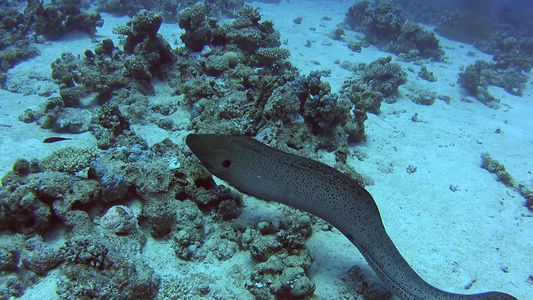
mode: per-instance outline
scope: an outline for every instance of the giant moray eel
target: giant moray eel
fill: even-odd
[[[312,213],[330,223],[347,237],[360,251],[371,267],[390,289],[402,299],[438,300],[453,299],[471,299],[498,300],[517,299],[510,295],[498,292],[491,292],[469,295],[450,293],[439,289],[424,281],[410,266],[399,252],[385,230],[378,208],[372,196],[361,186],[352,179],[333,168],[319,162],[271,148],[250,137],[189,134],[186,139],[186,143],[208,171],[240,190],[256,197],[281,203]]]

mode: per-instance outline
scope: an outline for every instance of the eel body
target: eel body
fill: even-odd
[[[330,223],[346,236],[360,251],[371,267],[389,288],[402,299],[438,300],[457,299],[469,299],[498,300],[517,299],[510,295],[498,292],[491,292],[468,295],[450,293],[439,289],[426,282],[415,272],[401,255],[386,232],[377,206],[372,196],[361,186],[352,179],[333,168],[319,162],[271,148],[250,137],[189,134],[185,142],[209,172],[245,193],[264,199],[274,201],[312,213]]]

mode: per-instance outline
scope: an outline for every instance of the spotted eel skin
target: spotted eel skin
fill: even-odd
[[[262,199],[271,200],[309,212],[327,221],[345,235],[360,251],[371,267],[389,288],[402,299],[438,300],[467,299],[500,300],[517,299],[513,296],[500,292],[489,292],[469,295],[450,293],[439,289],[424,281],[411,267],[401,255],[385,230],[378,208],[372,196],[365,189],[352,179],[333,168],[319,162],[271,148],[250,137],[240,136],[205,135],[191,134],[186,137],[186,143],[207,170],[217,177],[246,193]]]

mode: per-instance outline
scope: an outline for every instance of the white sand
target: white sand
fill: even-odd
[[[531,299],[533,284],[527,281],[533,270],[533,225],[532,214],[523,206],[524,198],[495,180],[494,175],[480,168],[480,154],[487,152],[504,164],[517,181],[531,186],[533,163],[531,158],[533,123],[533,87],[529,82],[523,97],[512,96],[497,88],[490,91],[502,101],[502,108],[495,110],[476,102],[460,102],[464,92],[455,84],[459,70],[477,59],[491,59],[472,47],[440,38],[447,54],[445,63],[428,63],[427,67],[439,79],[435,84],[417,78],[418,66],[414,66],[415,74],[409,72],[409,84],[423,90],[430,90],[452,97],[450,106],[440,100],[428,107],[415,104],[403,95],[409,93],[404,87],[400,88],[401,96],[396,104],[383,104],[380,115],[370,115],[366,123],[367,141],[355,146],[368,155],[368,159],[360,161],[352,157],[350,161],[359,172],[372,178],[376,183],[368,188],[378,204],[387,230],[400,251],[417,272],[430,283],[449,292],[472,293],[494,290],[510,293],[519,299]],[[253,3],[261,8],[263,19],[272,19],[292,53],[291,60],[305,75],[312,70],[330,69],[332,73],[328,80],[336,92],[351,73],[339,67],[334,60],[369,63],[379,57],[390,55],[370,46],[359,53],[350,52],[345,43],[330,39],[328,35],[342,19],[352,2],[303,0],[275,4]],[[94,138],[88,134],[73,136],[73,140],[54,144],[42,144],[41,139],[57,134],[18,121],[17,117],[27,108],[38,104],[47,98],[33,95],[25,96],[0,90],[1,117],[0,125],[0,173],[5,173],[16,158],[42,157],[61,147],[95,145]],[[326,232],[316,231],[308,243],[316,259],[311,270],[311,278],[317,286],[315,294],[318,299],[337,299],[343,288],[341,280],[351,266],[358,264],[367,267],[358,250],[336,231]],[[39,78],[51,78],[49,65],[63,50],[79,54],[96,46],[86,37],[80,35],[42,46],[42,55],[18,65],[10,71],[9,85],[42,89],[54,88],[40,80],[30,85],[29,75],[37,73]],[[240,254],[228,262],[210,265],[179,265],[191,272],[206,271],[219,280],[226,278],[231,266],[242,265],[244,275],[250,272],[251,265],[249,256]],[[156,271],[165,274],[169,271],[158,268],[181,264],[167,245],[149,241],[144,253]],[[246,197],[246,206],[242,219],[279,214],[279,205]],[[174,48],[181,44],[179,37],[181,30],[175,25],[165,24],[160,31]],[[110,32],[113,23],[122,24],[127,20],[104,15],[107,24],[99,32],[100,37],[118,38]],[[151,136],[151,142],[157,142],[153,132],[159,132],[160,138],[182,136],[186,133],[167,133],[146,128],[139,131]],[[30,289],[24,298],[35,299],[42,287]],[[231,291],[243,286],[237,279],[224,288]],[[418,170],[411,175],[405,170],[410,164]],[[411,118],[416,112],[423,123],[412,122]],[[302,24],[296,26],[292,20],[302,16]],[[463,288],[473,280],[477,280],[468,291]],[[469,50],[478,54],[474,59],[466,55]],[[223,282],[218,281],[215,289],[224,289]],[[237,298],[249,299],[250,295],[245,292]],[[450,191],[450,185],[459,187],[457,192]],[[53,284],[53,280],[43,280],[42,284]],[[308,39],[312,42],[311,47],[304,47]],[[332,21],[321,20],[323,16],[331,17]],[[405,68],[414,65],[402,62]],[[494,133],[499,127],[503,133]]]

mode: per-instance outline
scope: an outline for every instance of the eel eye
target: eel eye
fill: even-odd
[[[222,161],[222,167],[225,168],[229,168],[232,164],[231,160],[226,160],[228,159]]]

